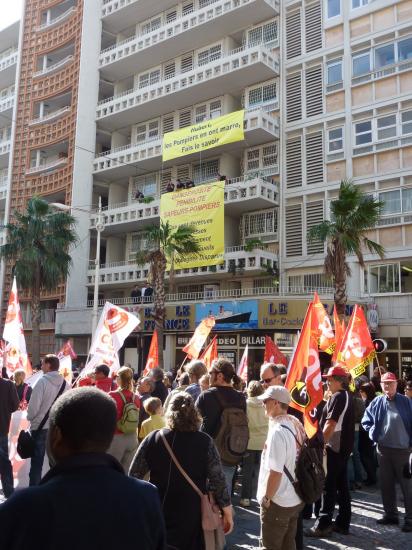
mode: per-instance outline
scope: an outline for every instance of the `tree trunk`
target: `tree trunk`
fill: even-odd
[[[32,325],[32,364],[35,365],[40,362],[40,322],[41,318],[40,311],[40,269],[38,265],[35,275],[34,285],[32,289],[31,317]]]
[[[163,368],[163,350],[164,330],[165,312],[166,314],[165,303],[165,285],[166,259],[162,252],[158,251],[153,259],[154,285],[154,313],[155,327],[157,331],[159,348],[159,367]]]

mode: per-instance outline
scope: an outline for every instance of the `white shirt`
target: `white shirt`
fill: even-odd
[[[257,497],[259,504],[266,494],[267,482],[271,470],[282,474],[279,488],[271,501],[282,507],[293,507],[301,503],[301,501],[296,492],[292,484],[284,472],[284,465],[288,469],[292,476],[295,477],[296,449],[296,441],[292,434],[286,429],[281,427],[281,423],[286,426],[295,434],[297,433],[292,422],[283,417],[281,422],[270,422],[268,436],[262,453],[258,484]]]

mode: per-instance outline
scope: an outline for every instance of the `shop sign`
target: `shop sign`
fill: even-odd
[[[208,303],[196,304],[196,325],[200,323],[205,317],[212,316],[215,318],[215,324],[213,331],[248,329],[256,329],[258,326],[258,305],[256,300],[247,300],[243,301],[229,301]]]
[[[241,335],[240,338],[240,344],[241,348],[247,346],[245,345],[258,347],[265,346],[265,335]]]
[[[230,347],[236,346],[237,348],[237,335],[230,334],[227,334],[223,335],[219,335],[217,338],[217,343],[219,349],[219,347],[232,346]]]
[[[228,359],[232,364],[236,366],[236,351],[232,350],[228,350],[220,351],[219,349],[218,353],[218,357],[220,357]]]
[[[194,329],[194,308],[190,305],[181,305],[177,306],[166,306],[166,318],[164,324],[164,329],[167,331],[179,331],[181,330],[186,331]],[[140,312],[142,323],[142,330],[152,332],[155,327],[155,322],[152,316],[153,308],[145,308]]]

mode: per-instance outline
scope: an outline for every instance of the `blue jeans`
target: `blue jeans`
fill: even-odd
[[[46,442],[48,430],[43,428],[41,431],[33,430],[32,433],[35,443],[34,455],[31,459],[31,465],[29,475],[29,485],[31,486],[39,484],[42,476],[42,471],[45,454],[46,446]]]
[[[0,477],[4,494],[7,499],[11,495],[14,490],[13,471],[11,462],[9,458],[8,437],[7,435],[3,436],[0,436]]]
[[[242,478],[242,482],[241,499],[252,499],[252,492],[253,478],[258,475],[259,462],[260,464],[261,451],[257,450],[247,450],[247,451],[243,458]]]
[[[226,480],[226,484],[229,492],[229,495],[232,495],[233,478],[236,470],[236,466],[222,464],[222,467],[224,475]]]

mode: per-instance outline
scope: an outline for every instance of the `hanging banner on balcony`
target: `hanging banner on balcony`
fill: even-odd
[[[164,134],[163,139],[163,161],[171,160],[183,156],[199,152],[226,144],[244,140],[244,110],[240,110],[184,128]]]
[[[193,188],[163,194],[160,203],[160,217],[163,222],[169,222],[173,230],[181,225],[194,225],[197,230],[196,237],[200,246],[199,253],[182,257],[176,256],[174,260],[174,269],[182,269],[206,266],[213,266],[223,263],[224,259],[224,181],[199,185]]]

